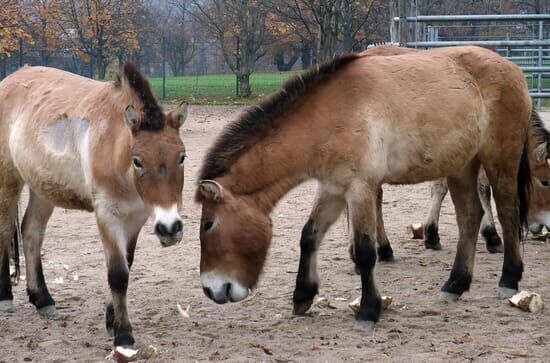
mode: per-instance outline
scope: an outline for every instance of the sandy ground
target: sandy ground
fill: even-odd
[[[204,298],[199,281],[199,229],[200,209],[192,200],[198,168],[206,150],[223,126],[239,112],[239,108],[221,107],[191,107],[190,118],[181,131],[188,151],[184,197],[185,238],[181,244],[163,249],[153,235],[150,221],[140,236],[129,288],[129,312],[138,346],[153,344],[161,351],[158,361],[228,360],[237,361],[363,361],[372,360],[421,361],[466,360],[501,361],[511,359],[550,360],[550,309],[535,315],[523,312],[496,298],[496,290],[503,256],[487,254],[483,243],[478,243],[475,276],[469,293],[456,303],[444,304],[436,300],[437,292],[447,278],[454,258],[457,230],[450,197],[446,199],[441,218],[442,251],[425,250],[421,241],[408,239],[405,233],[405,224],[423,222],[429,206],[429,184],[385,188],[384,212],[388,233],[396,255],[396,262],[376,264],[376,279],[380,293],[393,296],[394,303],[383,315],[374,333],[360,333],[353,330],[354,317],[346,305],[359,295],[359,276],[355,275],[347,251],[347,236],[344,219],[340,219],[327,235],[319,255],[320,295],[330,301],[317,304],[308,317],[293,317],[291,299],[299,257],[299,233],[309,213],[316,183],[307,183],[294,190],[281,201],[273,213],[274,239],[265,271],[254,296],[242,303],[219,306]],[[58,320],[46,320],[39,317],[26,298],[24,282],[14,288],[16,313],[0,316],[0,362],[32,361],[47,362],[82,361],[102,361],[111,349],[112,340],[104,328],[104,303],[108,294],[104,257],[92,213],[57,209],[49,223],[44,246],[44,271],[50,290],[62,315]],[[521,287],[550,297],[550,245],[530,240],[524,247],[525,272]],[[183,319],[176,310],[176,303],[190,307],[191,319]]]

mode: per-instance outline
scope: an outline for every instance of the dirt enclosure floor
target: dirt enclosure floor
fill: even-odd
[[[308,317],[292,316],[292,297],[299,257],[299,236],[310,210],[315,191],[315,182],[305,183],[285,197],[273,212],[274,237],[265,271],[253,296],[238,304],[217,305],[204,297],[199,280],[199,230],[200,208],[193,201],[197,173],[206,150],[227,122],[234,119],[241,109],[234,107],[191,107],[189,119],[181,130],[188,154],[184,195],[184,240],[178,245],[163,249],[152,232],[150,221],[140,236],[130,280],[128,304],[137,347],[152,344],[161,351],[156,361],[202,361],[211,360],[288,362],[295,361],[459,361],[550,360],[550,308],[536,314],[523,312],[496,298],[497,285],[502,263],[502,254],[492,255],[486,252],[483,241],[478,242],[475,273],[470,292],[456,303],[444,304],[436,300],[437,292],[449,275],[458,236],[452,204],[448,196],[443,207],[440,229],[443,251],[425,250],[421,240],[409,240],[405,232],[406,224],[423,222],[429,207],[429,184],[385,187],[384,213],[388,234],[397,258],[394,263],[377,263],[376,281],[381,294],[393,296],[393,305],[384,312],[374,334],[353,331],[354,318],[348,307],[349,302],[359,296],[360,279],[354,272],[347,250],[348,240],[345,219],[341,218],[327,234],[319,256],[320,296],[326,299],[315,304]],[[41,319],[27,300],[24,281],[14,288],[16,310],[14,314],[0,315],[0,362],[54,362],[77,361],[102,362],[111,349],[112,339],[104,330],[104,304],[109,293],[104,258],[93,215],[76,211],[57,209],[49,223],[44,246],[44,270],[47,282],[61,314],[58,320]],[[524,247],[525,270],[521,288],[539,293],[550,302],[550,245],[530,239]],[[180,316],[176,307],[177,302],[184,308],[190,305],[189,320]]]

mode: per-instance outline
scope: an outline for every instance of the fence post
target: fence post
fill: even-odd
[[[166,97],[166,40],[164,35],[162,38],[162,89],[162,99],[164,100]]]
[[[543,52],[542,50],[542,46],[538,46],[538,60],[537,64],[539,68],[542,68],[543,64],[542,59]],[[542,73],[543,72],[539,71],[538,76],[538,94],[542,93],[543,87]],[[541,40],[543,39],[544,31],[543,33],[544,21],[540,20],[542,21],[539,21],[539,34],[538,39]],[[541,99],[540,96],[537,100],[537,106],[536,104],[537,111],[541,111]]]
[[[398,0],[391,0],[390,3],[390,37],[391,43],[395,44],[399,43],[399,31],[398,22],[395,21],[395,19],[398,15]]]
[[[399,46],[406,47],[408,40],[409,31],[409,27],[406,19],[410,11],[411,7],[411,0],[399,0],[399,9],[398,7],[399,15]]]

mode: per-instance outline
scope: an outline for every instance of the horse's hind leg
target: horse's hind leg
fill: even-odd
[[[388,239],[385,229],[383,218],[382,204],[383,200],[383,191],[381,186],[378,191],[377,200],[377,228],[376,235],[377,233],[378,253],[378,257],[380,261],[384,261],[389,262],[394,260],[393,250]]]
[[[28,205],[23,219],[22,228],[23,243],[26,265],[27,293],[29,297],[29,301],[35,306],[40,314],[49,317],[57,316],[57,311],[55,307],[55,303],[48,290],[44,278],[41,257],[41,250],[47,223],[54,209],[54,205],[31,191]]]
[[[481,167],[478,178],[478,191],[480,200],[483,208],[484,214],[481,227],[481,233],[486,242],[486,248],[491,253],[498,253],[503,251],[502,243],[501,239],[496,230],[495,223],[491,207],[491,189],[490,184],[484,169]]]
[[[479,167],[479,162],[476,158],[471,164],[461,171],[459,175],[447,178],[449,188],[456,212],[456,216],[459,232],[459,239],[454,263],[449,280],[443,285],[440,297],[444,300],[451,301],[458,299],[464,292],[469,290],[472,279],[475,255],[476,243],[483,212],[477,192],[477,179]]]
[[[10,258],[10,245],[15,232],[16,227],[15,223],[17,216],[17,205],[23,184],[19,177],[9,172],[9,169],[0,163],[0,186],[0,312],[13,312],[13,298],[9,262]]]
[[[440,238],[438,232],[438,225],[442,203],[448,191],[448,187],[446,178],[442,178],[433,182],[430,189],[431,193],[431,208],[427,219],[424,225],[424,244],[427,249],[441,250]]]
[[[340,195],[331,194],[323,190],[321,185],[319,189],[309,220],[304,226],[301,234],[300,245],[301,252],[295,290],[293,295],[294,315],[301,315],[305,314],[312,304],[314,296],[318,293],[319,279],[317,272],[317,252],[320,244],[326,232],[341,214],[346,204],[345,199]]]

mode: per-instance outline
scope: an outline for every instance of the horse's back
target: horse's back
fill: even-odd
[[[518,68],[493,52],[477,47],[457,47],[440,50],[396,53],[394,49],[389,49],[390,53],[364,57],[348,69],[345,83],[351,91],[347,97],[353,97],[359,105],[360,112],[367,115],[372,140],[366,153],[377,153],[380,157],[380,163],[370,168],[384,169],[385,183],[414,183],[450,175],[463,168],[483,149],[490,139],[507,132],[520,134],[525,131],[530,110],[528,93],[523,76]],[[517,109],[506,119],[500,116],[505,108]],[[522,125],[510,122],[510,118],[519,119]],[[506,141],[503,136],[497,143]]]

